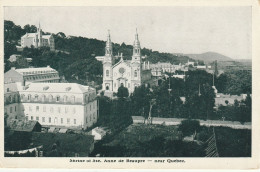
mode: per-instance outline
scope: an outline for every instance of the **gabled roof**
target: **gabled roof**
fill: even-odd
[[[57,73],[58,72],[54,69],[48,66],[46,67],[32,68],[28,68],[14,69],[15,71],[23,75],[28,75],[37,73],[38,74],[44,74],[46,72],[50,73],[51,72]]]
[[[88,86],[81,85],[76,83],[29,83],[31,84],[27,85],[25,91],[22,86],[20,86],[19,91],[24,92],[31,92],[48,93],[63,93],[67,92],[68,93],[83,93],[91,91],[94,91],[95,89]]]
[[[9,126],[12,130],[17,131],[22,131],[31,132],[33,131],[35,126],[37,125],[41,125],[37,122],[39,121],[35,121],[31,120],[29,121],[19,120],[12,120],[9,122]]]
[[[131,67],[131,60],[125,60],[121,59],[118,63],[114,64],[112,68],[116,67],[117,66],[122,63],[124,63],[128,66]]]
[[[21,37],[23,38],[30,37],[31,38],[36,37],[37,33],[26,33],[26,34]]]

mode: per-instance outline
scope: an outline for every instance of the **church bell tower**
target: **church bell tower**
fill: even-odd
[[[112,44],[110,36],[110,32],[108,29],[108,33],[107,40],[105,50],[105,54],[103,62],[103,82],[102,89],[108,91],[113,91],[113,74],[112,69],[113,59],[112,48]]]
[[[138,36],[137,30],[136,28],[135,40],[133,46],[133,51],[132,62],[142,63],[141,62],[141,49],[140,42]]]

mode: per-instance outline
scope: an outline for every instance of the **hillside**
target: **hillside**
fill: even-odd
[[[41,67],[49,65],[53,68],[59,71],[60,75],[65,76],[66,80],[70,82],[76,82],[86,84],[86,82],[97,81],[102,84],[102,74],[103,72],[102,63],[96,60],[94,56],[101,56],[105,54],[105,42],[100,40],[82,37],[68,36],[64,33],[60,32],[56,34],[52,33],[55,41],[55,47],[56,51],[52,52],[47,48],[36,49],[32,47],[23,49],[23,52],[17,52],[16,45],[19,45],[20,39],[25,33],[35,32],[37,28],[33,25],[28,24],[23,27],[16,25],[11,21],[4,20],[4,53],[5,71],[8,71],[11,67],[22,68],[27,67],[30,65],[37,67]],[[148,57],[143,60],[148,60],[152,63],[163,62],[169,62],[173,64],[186,63],[190,57],[184,56],[179,56],[168,53],[162,53],[146,48],[141,48],[141,54]],[[133,49],[132,45],[126,45],[124,42],[120,44],[113,43],[113,54],[123,53],[124,59],[131,59]],[[21,59],[17,62],[11,64],[7,59],[13,54],[21,54],[23,59]],[[32,58],[32,63],[28,65],[24,58]],[[43,31],[43,34],[52,34],[45,31]]]
[[[207,53],[197,54],[184,54],[187,56],[193,59],[198,60],[202,60],[206,63],[209,63],[215,61],[215,60],[220,61],[233,61],[233,59],[229,57],[223,55],[215,52],[205,52]]]

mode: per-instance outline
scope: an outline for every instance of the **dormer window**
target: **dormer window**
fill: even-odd
[[[66,91],[70,91],[71,89],[71,87],[67,87],[66,90]]]
[[[49,89],[49,86],[45,86],[44,88],[43,86],[43,91],[45,91]]]

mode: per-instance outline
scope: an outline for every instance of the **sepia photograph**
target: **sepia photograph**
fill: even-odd
[[[9,160],[33,158],[68,158],[67,163],[100,163],[120,163],[118,158],[122,158],[121,163],[159,163],[185,163],[185,158],[197,158],[212,159],[252,158],[252,127],[253,120],[260,120],[252,117],[252,6],[113,6],[29,6],[3,6],[3,75],[4,89],[2,93],[3,101],[3,156]]]

